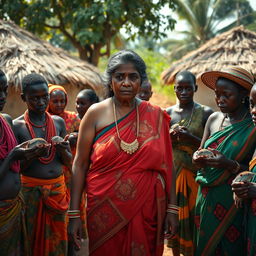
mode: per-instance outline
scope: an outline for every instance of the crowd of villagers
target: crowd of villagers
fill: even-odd
[[[153,92],[146,73],[146,65],[139,55],[129,50],[122,50],[109,58],[104,77],[104,82],[109,91],[108,97],[100,102],[94,91],[87,89],[79,92],[75,104],[77,112],[66,111],[68,96],[63,86],[49,84],[42,75],[34,73],[26,75],[22,80],[21,98],[27,106],[26,112],[14,120],[7,114],[0,114],[0,256],[63,256],[67,255],[118,256],[142,255],[159,256],[163,254],[164,243],[171,248],[173,255],[196,256],[226,255],[231,256],[256,255],[256,97],[256,87],[253,76],[249,71],[237,66],[215,71],[207,71],[200,76],[203,84],[214,91],[218,111],[214,112],[210,107],[199,104],[192,99],[197,90],[196,77],[187,70],[176,73],[174,87],[178,102],[165,110],[148,102]],[[0,110],[3,110],[8,91],[8,82],[4,72],[0,71]]]

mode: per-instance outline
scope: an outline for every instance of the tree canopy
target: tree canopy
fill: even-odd
[[[36,34],[47,36],[48,39],[61,46],[68,42],[77,50],[80,58],[97,66],[100,57],[106,55],[110,55],[111,39],[118,35],[122,28],[129,37],[133,39],[136,35],[148,37],[149,36],[156,39],[165,35],[164,30],[168,28],[173,29],[175,22],[170,15],[163,15],[160,10],[165,6],[174,10],[174,5],[172,0],[85,0],[2,0],[0,3],[0,17],[6,19],[11,19],[17,24]]]
[[[237,25],[246,25],[251,24],[255,21],[254,17],[255,13],[250,5],[249,0],[174,0],[175,5],[177,5],[177,13],[180,19],[186,21],[188,28],[187,30],[182,32],[185,36],[183,40],[169,39],[162,43],[162,45],[171,51],[171,57],[178,59],[186,53],[198,47],[214,36],[230,29]],[[221,23],[225,23],[224,27]]]

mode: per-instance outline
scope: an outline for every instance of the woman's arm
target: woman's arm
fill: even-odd
[[[90,108],[86,113],[81,122],[78,136],[76,156],[75,156],[72,168],[71,191],[71,195],[70,210],[79,210],[80,206],[81,196],[84,189],[87,172],[89,168],[90,162],[90,155],[92,148],[93,142],[95,135],[95,126],[97,118],[97,114],[94,108]],[[81,233],[81,222],[79,218],[70,219],[68,232],[71,239],[75,245],[75,246],[79,250],[81,245],[80,241]]]

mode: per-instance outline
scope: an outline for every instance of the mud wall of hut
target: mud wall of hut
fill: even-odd
[[[195,101],[201,104],[206,105],[212,108],[213,110],[218,111],[220,110],[217,107],[215,100],[215,95],[214,91],[210,89],[205,86],[200,86],[200,85],[198,86],[198,90],[195,94],[194,97]]]

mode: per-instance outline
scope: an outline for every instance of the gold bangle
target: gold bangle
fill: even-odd
[[[168,203],[167,208],[172,208],[179,209],[179,207],[177,205],[169,204]]]
[[[180,214],[178,213],[180,212],[169,209],[165,210],[167,211],[165,212],[170,213],[177,215]]]
[[[70,215],[72,216],[68,215],[68,218],[71,219],[80,218],[82,216],[79,215],[73,215],[75,216]]]

